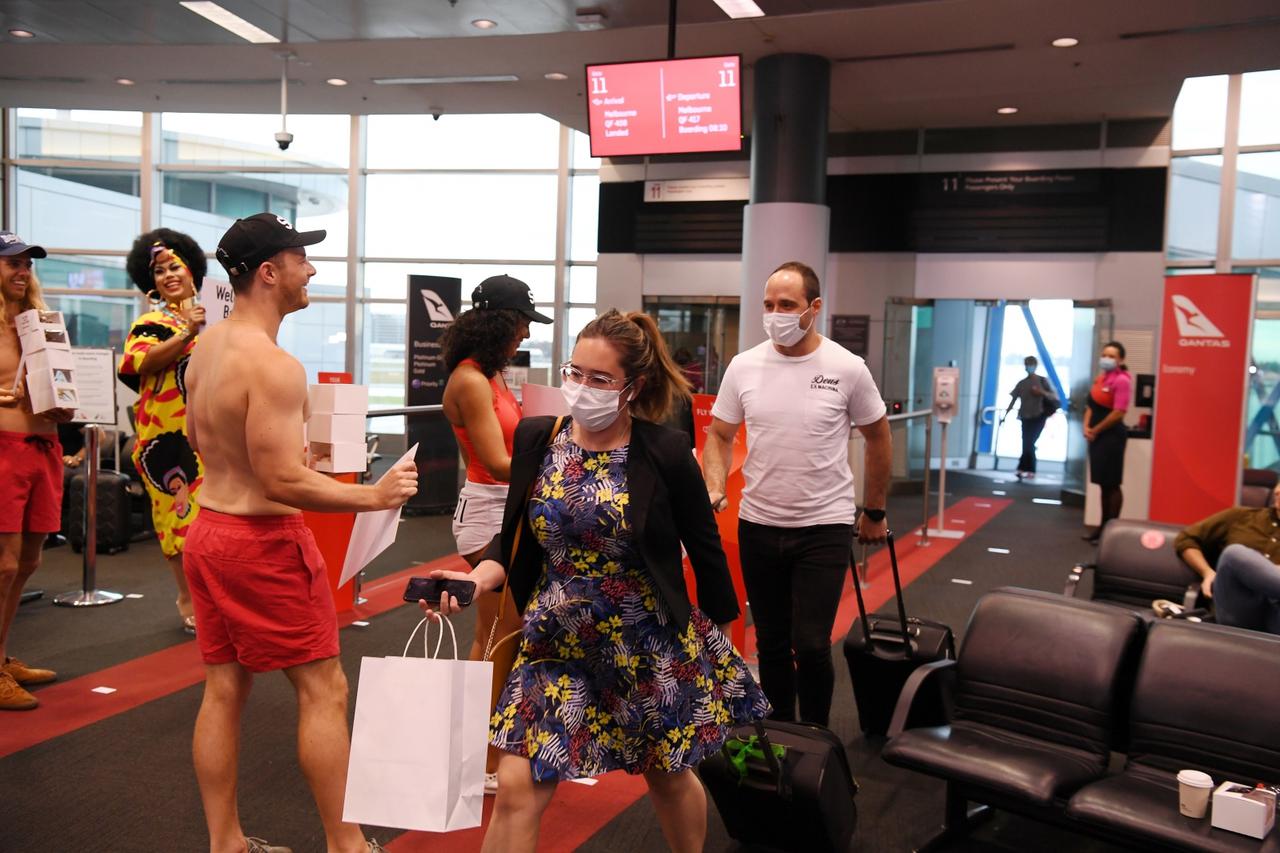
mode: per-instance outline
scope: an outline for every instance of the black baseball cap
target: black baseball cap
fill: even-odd
[[[16,234],[10,231],[0,230],[0,257],[6,257],[15,256],[28,251],[33,259],[42,259],[47,257],[47,252],[43,247],[27,244]]]
[[[517,311],[532,321],[542,323],[553,323],[552,319],[542,314],[536,310],[530,287],[525,283],[507,275],[497,275],[484,280],[474,289],[471,296],[473,309],[481,310],[504,309]]]
[[[230,275],[242,275],[252,270],[284,249],[314,245],[324,240],[327,232],[323,230],[299,232],[285,219],[269,212],[264,212],[235,221],[225,233],[219,242],[216,252],[218,261]]]

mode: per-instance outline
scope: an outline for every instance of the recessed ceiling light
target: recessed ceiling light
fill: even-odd
[[[14,28],[8,30],[8,34],[16,38],[29,39],[34,37],[34,33],[24,29]]]
[[[1003,115],[1010,115],[1018,113],[1018,107],[1006,106],[1005,107],[1001,107],[996,110],[997,113]]]
[[[120,78],[116,78],[114,82],[120,85],[125,86],[131,86],[135,85],[135,81],[131,79],[122,77]]]
[[[331,86],[340,87],[348,85],[348,81],[342,78],[335,77],[326,79],[326,83]]]
[[[765,16],[765,12],[752,0],[713,0],[725,14],[734,19],[760,17]]]
[[[279,39],[211,0],[181,0],[180,5],[241,38],[252,43],[278,43]]]
[[[490,19],[485,19],[476,19],[471,21],[471,24],[475,27],[484,30],[491,29],[497,27],[497,23]]]
[[[1079,39],[1072,37],[1062,37],[1055,39],[1051,42],[1052,46],[1060,48],[1068,48],[1076,46],[1079,44]]]
[[[561,72],[549,72],[543,75],[546,80],[562,81],[568,79],[568,75]]]

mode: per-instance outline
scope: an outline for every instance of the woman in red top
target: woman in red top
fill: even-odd
[[[501,527],[509,482],[513,436],[521,414],[520,406],[500,373],[511,360],[522,342],[529,337],[530,322],[551,323],[551,319],[536,311],[529,286],[518,280],[502,274],[484,280],[472,293],[472,310],[462,313],[446,330],[441,341],[446,367],[451,372],[443,394],[443,411],[452,426],[466,463],[466,477],[453,518],[453,532],[460,555],[474,568]],[[503,595],[511,597],[508,591],[478,594],[476,630],[469,658],[480,661]],[[495,635],[502,637],[521,628],[520,613],[510,601]],[[496,785],[496,779],[486,778],[486,791]]]
[[[1090,480],[1101,488],[1101,523],[1095,532],[1085,538],[1095,543],[1107,522],[1119,516],[1124,501],[1121,488],[1127,432],[1123,419],[1131,400],[1132,381],[1124,366],[1125,347],[1117,341],[1111,341],[1103,347],[1099,361],[1101,372],[1096,378],[1090,392],[1083,418],[1083,431],[1089,446]]]

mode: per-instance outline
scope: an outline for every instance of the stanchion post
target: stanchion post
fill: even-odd
[[[930,530],[926,528],[927,533],[937,538],[948,539],[958,539],[963,538],[965,532],[957,530],[948,530],[945,526],[945,506],[946,488],[948,423],[941,420],[939,489],[937,521],[937,527]]]
[[[83,475],[85,479],[83,516],[84,534],[82,589],[60,594],[53,598],[54,605],[78,607],[103,605],[118,602],[124,597],[120,594],[96,589],[96,557],[97,549],[96,520],[99,459],[99,427],[89,424],[84,427],[85,443],[85,467]]]
[[[923,483],[923,520],[922,518],[920,545],[925,546],[930,545],[928,528],[930,484],[931,479],[933,414],[929,413],[925,418],[924,478]]]

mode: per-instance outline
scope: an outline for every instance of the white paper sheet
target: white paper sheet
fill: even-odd
[[[340,578],[339,587],[344,585],[395,541],[401,514],[401,507],[393,509],[358,513],[355,521]],[[415,444],[395,463],[414,460],[419,445]]]

